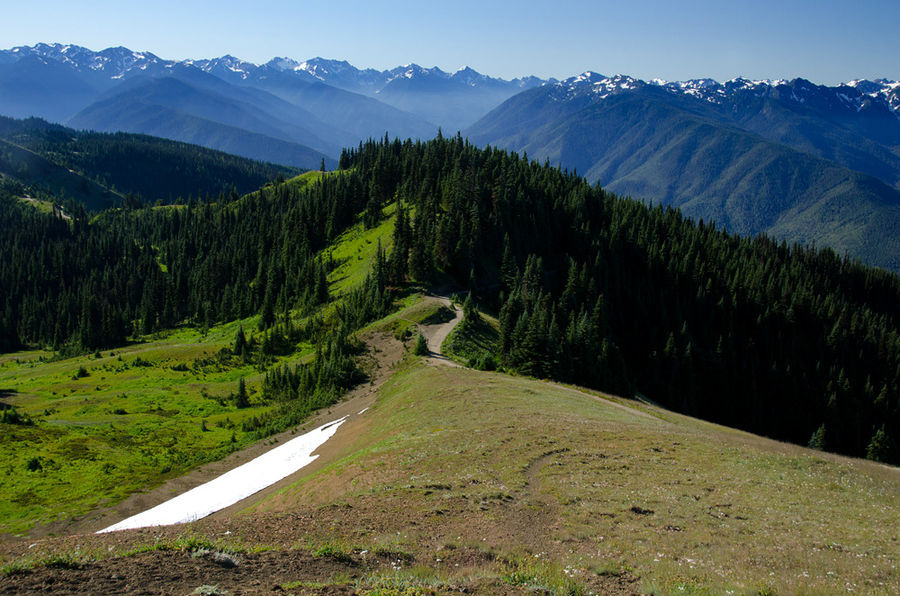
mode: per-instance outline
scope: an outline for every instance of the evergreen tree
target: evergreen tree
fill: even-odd
[[[885,430],[883,424],[874,434],[866,449],[866,458],[872,460],[882,462],[887,462],[896,461],[896,447],[891,438]]]
[[[237,355],[243,355],[247,347],[247,341],[242,326],[240,326],[238,331],[236,334],[232,352]]]
[[[826,450],[827,446],[825,424],[822,424],[812,435],[808,443],[808,447],[820,450]]]
[[[430,353],[425,339],[421,332],[418,332],[416,342],[414,346],[414,354],[421,356],[427,355]]]
[[[236,408],[245,408],[249,406],[249,397],[246,388],[245,381],[243,377],[239,378],[238,390],[234,400]]]

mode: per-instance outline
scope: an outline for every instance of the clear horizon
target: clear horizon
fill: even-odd
[[[533,1],[481,3],[463,0],[451,8],[399,0],[375,4],[349,1],[337,11],[316,3],[264,0],[251,6],[232,0],[220,1],[212,11],[205,3],[162,0],[152,5],[123,7],[121,2],[98,0],[85,9],[59,0],[6,7],[0,33],[6,48],[44,42],[80,45],[96,51],[119,45],[172,60],[213,58],[228,54],[259,65],[277,56],[303,60],[318,56],[351,62],[355,67],[383,70],[411,63],[452,72],[465,65],[490,76],[508,79],[530,75],[563,79],[590,70],[607,75],[623,74],[645,79],[682,80],[707,77],[722,81],[741,76],[751,79],[805,78],[820,84],[834,84],[859,78],[900,80],[900,37],[892,31],[900,20],[900,1],[862,0],[851,7],[835,0],[783,2],[760,0],[755,3],[690,0],[680,3],[646,0],[624,6],[610,2],[568,1],[550,5]]]

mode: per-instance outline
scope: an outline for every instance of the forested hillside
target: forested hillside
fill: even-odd
[[[508,100],[467,131],[475,144],[498,146],[569,168],[616,193],[680,208],[688,216],[713,222],[741,235],[766,234],[779,240],[824,246],[896,272],[900,269],[900,245],[894,232],[900,224],[900,193],[895,186],[900,174],[900,161],[893,151],[900,120],[886,108],[877,111],[879,118],[866,118],[867,111],[850,110],[854,118],[884,132],[881,142],[812,108],[813,101],[761,99],[751,90],[735,91],[734,97],[713,93],[699,98],[625,77],[603,78],[586,74],[577,79],[524,92]],[[790,96],[789,86],[778,92]]]
[[[416,212],[409,227],[398,222],[395,247],[407,252],[411,275],[419,279],[435,268],[449,272],[499,309],[503,364],[516,370],[627,394],[636,390],[672,408],[770,436],[805,443],[815,434],[815,444],[854,455],[884,448],[896,462],[898,453],[890,438],[897,436],[900,419],[900,346],[896,306],[900,301],[900,277],[838,257],[834,252],[781,244],[763,237],[743,239],[683,218],[678,211],[623,200],[572,175],[495,150],[479,150],[458,138],[411,146],[370,144],[344,157],[343,163],[371,173],[374,188],[394,189]],[[401,254],[393,263],[407,263]]]
[[[287,308],[309,309],[327,299],[324,277],[333,262],[318,253],[358,216],[375,226],[385,206],[399,200],[393,248],[386,258],[377,260],[369,291],[354,297],[352,312],[383,309],[386,288],[412,280],[427,282],[438,274],[451,276],[500,316],[499,358],[506,369],[626,394],[636,391],[671,408],[766,435],[850,454],[898,462],[895,439],[900,433],[900,341],[897,318],[900,278],[882,270],[867,268],[827,251],[780,244],[765,238],[743,239],[683,218],[679,212],[616,197],[574,175],[497,150],[475,148],[460,137],[430,142],[370,141],[342,154],[341,171],[305,186],[290,184],[271,187],[235,202],[109,211],[92,220],[62,221],[3,199],[0,283],[6,289],[0,322],[4,350],[31,343],[90,348],[115,345],[130,335],[188,322],[205,324],[260,312],[263,327],[273,325]]]
[[[0,117],[0,173],[61,200],[65,198],[73,199],[92,209],[100,209],[125,201],[133,204],[159,201],[166,203],[189,198],[214,197],[223,192],[244,194],[280,177],[287,177],[299,173],[298,169],[260,162],[189,144],[141,135],[121,133],[109,134],[79,131],[36,119],[18,120]]]

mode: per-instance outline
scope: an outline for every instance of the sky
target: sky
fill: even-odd
[[[682,80],[707,76],[721,81],[740,76],[754,79],[803,77],[817,83],[832,84],[857,78],[900,78],[900,0],[615,0],[524,0],[386,1],[226,0],[211,2],[160,0],[136,3],[125,0],[44,0],[40,2],[2,1],[0,48],[48,42],[74,43],[95,50],[121,45],[137,51],[150,51],[165,59],[209,58],[229,54],[259,64],[279,55],[300,60],[318,56],[346,60],[360,68],[386,69],[411,63],[453,71],[465,65],[485,74],[507,78],[528,75],[563,79],[589,69],[606,75],[625,74],[644,79]]]

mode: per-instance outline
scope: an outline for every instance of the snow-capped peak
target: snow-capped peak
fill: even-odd
[[[284,57],[275,57],[265,64],[266,66],[275,70],[283,72],[283,71],[296,70],[303,66],[295,60]]]

